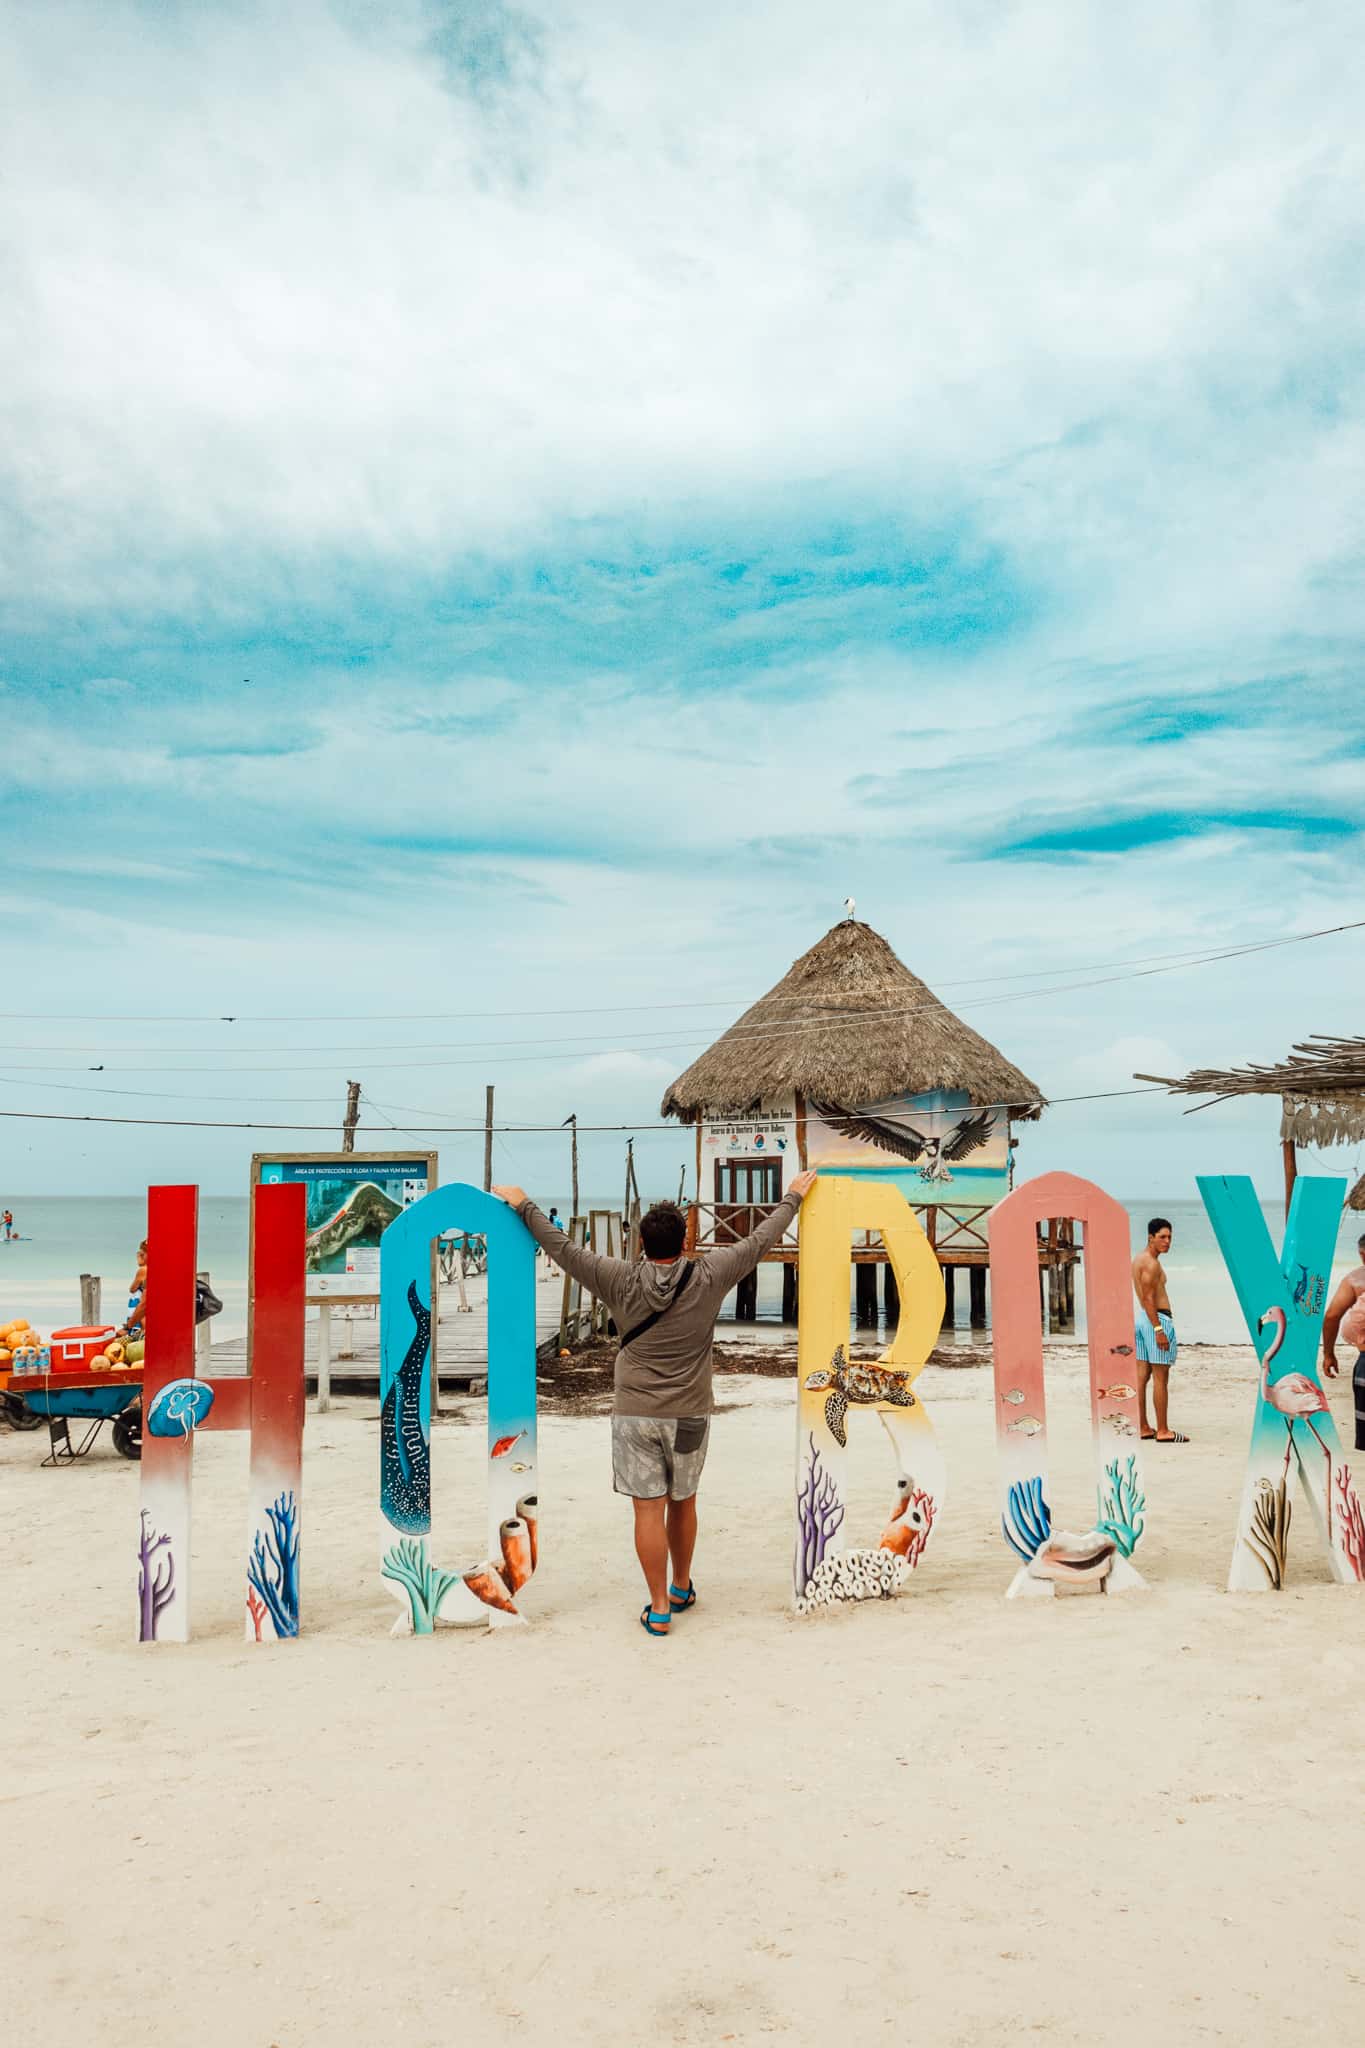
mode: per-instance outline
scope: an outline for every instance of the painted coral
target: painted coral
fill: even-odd
[[[1099,1491],[1099,1518],[1096,1524],[1097,1531],[1112,1538],[1125,1559],[1130,1558],[1144,1531],[1145,1496],[1140,1488],[1136,1455],[1130,1454],[1122,1471],[1118,1459],[1111,1460],[1105,1467],[1105,1484]]]
[[[823,1467],[813,1434],[809,1434],[805,1473],[797,1496],[797,1540],[796,1573],[798,1592],[804,1591],[844,1519],[846,1510],[833,1475]]]
[[[157,1533],[152,1527],[147,1510],[141,1510],[141,1530],[139,1554],[139,1595],[140,1615],[139,1638],[142,1642],[157,1640],[159,1617],[175,1598],[175,1567],[169,1534]],[[163,1549],[166,1555],[153,1566],[153,1558]]]
[[[297,1637],[300,1613],[298,1512],[294,1492],[281,1493],[266,1511],[267,1529],[256,1533],[248,1565],[248,1582],[265,1606],[278,1638]]]
[[[423,1538],[404,1538],[394,1543],[384,1555],[381,1567],[382,1575],[401,1585],[408,1594],[413,1634],[428,1635],[434,1633],[434,1624],[445,1596],[458,1579],[460,1574],[443,1572],[428,1561],[427,1540]]]

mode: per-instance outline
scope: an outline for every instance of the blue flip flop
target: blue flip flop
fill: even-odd
[[[696,1603],[697,1595],[693,1583],[689,1580],[689,1587],[684,1591],[671,1583],[669,1587],[670,1610],[675,1614],[685,1611]]]
[[[646,1605],[640,1616],[641,1625],[651,1636],[668,1636],[671,1613],[656,1613]]]

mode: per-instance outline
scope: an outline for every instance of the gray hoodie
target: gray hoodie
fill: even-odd
[[[619,1415],[674,1418],[706,1416],[712,1411],[712,1342],[716,1317],[726,1295],[785,1233],[800,1207],[800,1195],[788,1194],[749,1236],[737,1244],[702,1253],[690,1262],[697,1269],[677,1307],[668,1307],[689,1263],[685,1256],[669,1264],[611,1259],[574,1244],[529,1199],[518,1212],[532,1235],[553,1260],[606,1304],[619,1332],[626,1333],[659,1309],[668,1311],[632,1345],[622,1345],[616,1360],[614,1412]]]

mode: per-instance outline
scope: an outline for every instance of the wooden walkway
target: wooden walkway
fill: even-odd
[[[352,1381],[378,1383],[379,1370],[379,1317],[376,1309],[331,1310],[329,1345],[321,1346],[322,1319],[310,1310],[305,1326],[305,1363],[308,1380],[318,1382],[318,1407],[326,1408],[329,1383]],[[436,1324],[436,1353],[440,1384],[454,1387],[487,1380],[487,1275],[466,1278],[467,1312],[460,1309],[458,1290],[452,1286],[441,1286]],[[536,1337],[538,1349],[553,1340],[558,1334],[564,1276],[538,1258],[536,1273]],[[213,1344],[208,1352],[201,1351],[195,1366],[200,1375],[246,1373],[246,1337],[238,1336]]]

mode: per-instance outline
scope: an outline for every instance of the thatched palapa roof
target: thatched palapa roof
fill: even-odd
[[[938,1090],[966,1092],[972,1106],[1007,1105],[1024,1120],[1037,1117],[1046,1103],[1038,1087],[991,1044],[961,1020],[903,965],[886,941],[866,924],[848,919],[836,925],[669,1087],[661,1113],[686,1119],[747,1113],[763,1102],[785,1101],[796,1094],[849,1107]]]
[[[1173,1093],[1198,1094],[1217,1100],[1250,1095],[1279,1095],[1282,1099],[1281,1138],[1289,1142],[1311,1146],[1365,1142],[1365,1038],[1335,1038],[1317,1035],[1293,1047],[1290,1059],[1273,1066],[1252,1065],[1230,1070],[1198,1070],[1180,1079],[1135,1074],[1134,1079],[1159,1082]]]

